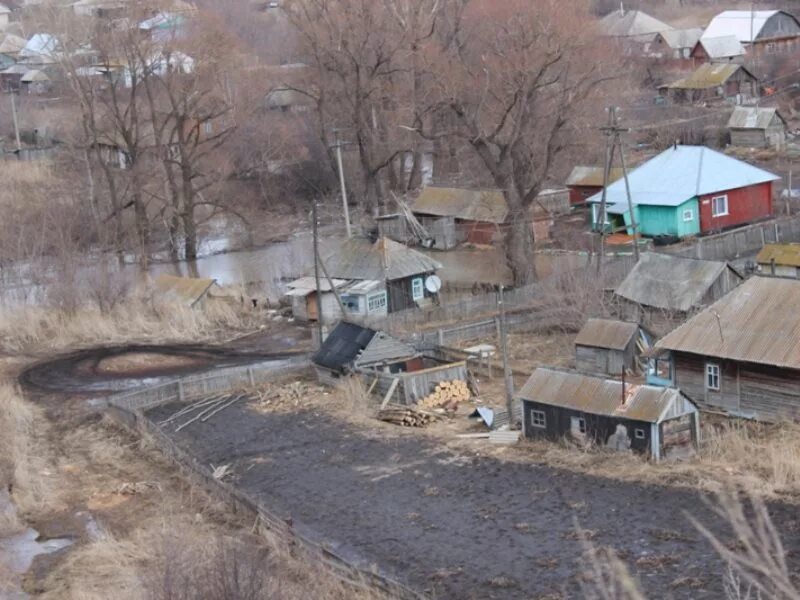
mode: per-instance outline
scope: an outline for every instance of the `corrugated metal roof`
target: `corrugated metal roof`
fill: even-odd
[[[419,354],[414,347],[383,332],[378,332],[372,338],[354,362],[356,366],[364,366],[391,363],[406,359],[411,359]]]
[[[677,389],[627,383],[624,389],[624,403],[622,381],[546,368],[537,368],[517,395],[521,399],[566,408],[592,414],[622,418],[653,423],[658,423],[669,410],[674,403],[680,400],[681,394]]]
[[[729,128],[742,129],[760,129],[764,130],[768,128],[775,117],[782,121],[783,119],[776,108],[736,106],[732,114],[727,125]]]
[[[292,289],[301,290],[316,291],[316,277],[304,276],[287,283],[287,287]],[[320,291],[325,292],[331,291],[330,281],[325,277],[320,276]],[[347,283],[347,279],[340,279],[332,278],[332,281],[335,288],[338,288]]]
[[[668,334],[655,345],[656,349],[671,350],[746,362],[800,369],[800,281],[796,280],[755,276]]]
[[[495,223],[504,223],[508,214],[508,207],[502,192],[495,190],[472,190],[453,188],[447,188],[426,186],[414,203],[412,212],[422,214],[451,217],[467,220],[481,221]]]
[[[670,30],[659,32],[659,34],[664,40],[670,48],[675,50],[687,48],[692,48],[698,41],[703,33],[703,28],[689,28],[691,29]]]
[[[800,244],[766,244],[756,257],[756,262],[763,265],[769,265],[774,260],[775,264],[781,266],[789,266],[800,267]]]
[[[673,30],[671,26],[641,11],[637,10],[624,11],[616,10],[601,18],[600,23],[601,29],[606,35],[616,37],[644,37],[661,32]]]
[[[584,325],[573,342],[577,345],[618,350],[624,350],[638,331],[639,325],[635,323],[606,319],[592,318]]]
[[[193,306],[206,295],[212,286],[216,284],[216,280],[209,278],[195,278],[179,277],[166,274],[160,274],[154,281],[154,288],[158,292],[167,300],[181,302],[189,306]]]
[[[679,146],[668,149],[631,171],[628,176],[633,204],[669,206],[677,206],[696,196],[735,189],[779,179],[778,176],[704,146]],[[607,204],[620,205],[627,212],[627,199],[624,182],[619,180],[607,188]],[[601,193],[597,193],[586,201],[597,204],[601,199]]]
[[[725,35],[717,37],[706,37],[702,36],[698,43],[701,44],[707,56],[713,59],[737,57],[745,55],[745,50],[738,38],[734,35]]]
[[[706,28],[701,39],[725,36],[735,36],[740,42],[745,43],[758,39],[767,21],[779,13],[784,13],[794,19],[788,12],[777,10],[761,10],[757,11],[745,10],[728,10],[720,13],[714,17]]]
[[[669,89],[689,89],[704,90],[718,87],[722,85],[740,69],[749,74],[751,73],[741,65],[733,63],[704,63],[688,76],[664,86]]]
[[[435,271],[443,267],[440,263],[419,252],[399,243],[384,237],[373,243],[363,238],[354,238],[347,240],[333,253],[325,259],[325,265],[330,276],[334,278],[389,281]]]
[[[687,311],[699,305],[707,292],[729,266],[726,262],[710,261],[676,257],[665,254],[648,252],[641,255],[640,259],[616,290],[618,296],[645,306],[680,311]]]
[[[375,330],[341,320],[326,338],[317,352],[312,357],[312,361],[316,364],[334,370],[341,370],[352,364],[361,351],[365,348],[376,334]]]
[[[572,186],[602,187],[604,182],[604,171],[603,167],[582,166],[575,166],[567,179],[565,186]],[[609,183],[616,181],[623,176],[623,170],[619,167],[610,169],[609,178]]]

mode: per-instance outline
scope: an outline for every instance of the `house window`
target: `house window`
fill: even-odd
[[[683,211],[682,216],[684,222],[688,222],[693,220],[693,210],[689,209]]]
[[[710,390],[714,390],[718,391],[720,388],[720,367],[718,364],[708,363],[706,366],[706,388]]]
[[[586,434],[586,423],[584,418],[580,417],[571,417],[571,429],[573,434],[584,435]]]
[[[546,416],[543,411],[535,410],[531,410],[531,426],[539,428],[546,428]]]
[[[728,215],[728,199],[726,195],[714,197],[711,199],[712,203],[712,217],[716,217]]]
[[[415,301],[423,299],[424,295],[424,287],[422,278],[415,278],[411,280],[412,293],[412,297]]]
[[[634,432],[635,439],[645,439],[645,431],[644,429],[636,428]]]
[[[375,312],[386,308],[387,304],[387,296],[386,292],[381,292],[367,297],[368,312]]]
[[[350,313],[359,313],[360,307],[359,296],[355,295],[342,295],[341,298],[342,303],[346,311]]]

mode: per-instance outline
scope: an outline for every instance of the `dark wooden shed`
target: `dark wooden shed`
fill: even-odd
[[[602,373],[614,375],[618,375],[626,371],[632,373],[638,371],[637,350],[637,340],[641,330],[637,323],[606,319],[589,319],[575,339],[575,357],[576,367],[579,371],[589,373]]]

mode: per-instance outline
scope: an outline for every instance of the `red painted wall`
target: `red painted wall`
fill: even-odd
[[[493,239],[498,229],[497,225],[493,223],[476,221],[461,220],[457,222],[457,227],[466,237],[466,242],[481,245],[489,245],[493,243]]]
[[[772,181],[752,186],[701,196],[699,200],[700,222],[700,229],[702,233],[720,230],[730,227],[749,223],[772,215]],[[712,205],[711,198],[723,194],[728,196],[728,215],[712,217]]]
[[[575,205],[584,204],[588,198],[602,190],[602,186],[569,186],[569,200],[571,205]]]

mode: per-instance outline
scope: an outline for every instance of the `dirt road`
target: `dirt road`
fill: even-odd
[[[245,405],[235,405],[211,419],[170,435],[205,464],[232,465],[236,486],[310,529],[344,553],[359,557],[437,598],[506,598],[573,597],[579,595],[581,574],[587,570],[575,531],[576,520],[598,546],[613,546],[637,574],[650,598],[722,598],[722,565],[710,547],[684,518],[687,510],[728,539],[727,532],[695,494],[682,490],[634,485],[532,465],[505,463],[483,456],[455,454],[436,445],[432,439],[405,435],[387,439],[376,430],[352,426],[325,412],[306,411],[296,414],[256,413]],[[776,506],[774,513],[778,526],[791,518],[791,510]],[[793,531],[783,540],[789,549],[798,549],[798,535]],[[151,416],[155,421],[171,413],[175,407],[160,407]]]

